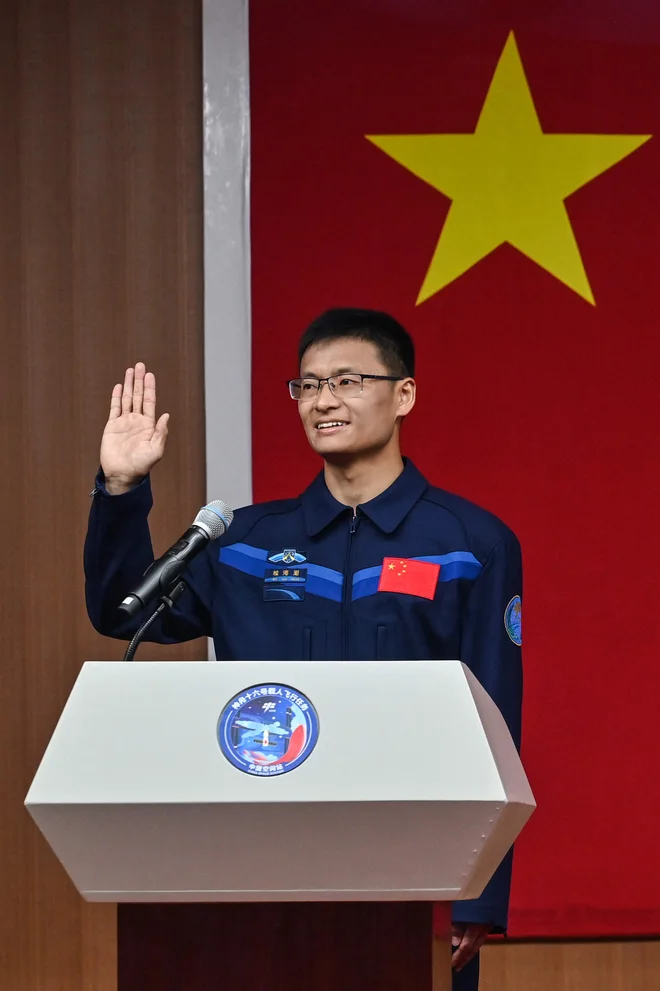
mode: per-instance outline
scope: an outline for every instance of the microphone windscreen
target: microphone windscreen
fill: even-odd
[[[211,540],[216,539],[222,535],[232,522],[234,514],[232,509],[220,500],[214,500],[202,508],[195,518],[193,525],[201,525],[209,534]]]

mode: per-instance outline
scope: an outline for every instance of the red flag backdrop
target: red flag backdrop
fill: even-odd
[[[251,24],[254,466],[254,497],[259,500],[298,493],[319,467],[307,448],[283,382],[296,372],[295,341],[308,320],[330,305],[386,308],[411,329],[418,347],[419,403],[404,436],[406,451],[433,482],[485,505],[508,522],[521,539],[526,572],[524,760],[540,806],[518,846],[511,914],[512,936],[660,933],[660,855],[653,803],[657,801],[659,652],[656,433],[659,352],[657,274],[660,222],[660,142],[642,139],[660,129],[660,8],[651,0],[574,0],[545,4],[465,0],[289,0],[253,4]],[[509,37],[509,61],[500,63],[498,107],[488,126],[514,129],[470,162],[448,170],[458,146],[438,143],[415,173],[365,135],[470,135],[476,130],[492,82]],[[610,169],[590,144],[541,142],[540,135],[640,135],[627,151],[616,144]],[[416,304],[443,226],[445,274],[454,263],[465,271]],[[511,183],[527,188],[528,201],[509,222]],[[523,148],[534,118],[541,124],[527,151],[498,160],[497,149]],[[552,184],[576,163],[584,172],[561,189]],[[434,152],[437,184],[418,177]]]

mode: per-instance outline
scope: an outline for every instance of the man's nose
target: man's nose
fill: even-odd
[[[335,395],[332,391],[327,381],[321,381],[317,394],[315,404],[317,409],[337,408],[340,404]]]

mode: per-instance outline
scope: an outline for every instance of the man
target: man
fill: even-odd
[[[337,309],[320,316],[304,333],[299,346],[299,377],[288,382],[310,444],[323,460],[323,471],[300,497],[238,509],[230,530],[193,561],[185,576],[188,587],[174,609],[150,629],[151,638],[166,643],[212,635],[219,659],[461,659],[471,669],[499,707],[519,747],[522,686],[520,646],[522,580],[520,551],[516,536],[497,518],[463,499],[432,487],[400,452],[400,427],[415,405],[414,348],[408,333],[390,316],[373,310]],[[101,444],[101,471],[96,483],[85,550],[87,609],[98,632],[128,639],[145,617],[130,622],[120,619],[116,607],[154,559],[146,518],[152,504],[149,473],[165,451],[168,413],[156,419],[156,378],[138,363],[113,390],[110,415]],[[456,903],[454,915],[454,990],[473,991],[478,985],[478,952],[488,933],[506,930],[511,851],[479,899]]]

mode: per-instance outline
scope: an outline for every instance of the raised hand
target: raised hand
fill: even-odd
[[[108,492],[114,495],[127,491],[137,485],[163,456],[167,437],[169,414],[164,412],[156,422],[156,383],[154,374],[146,371],[145,365],[141,362],[126,370],[124,383],[115,385],[112,394],[109,418],[102,437],[100,459]]]

